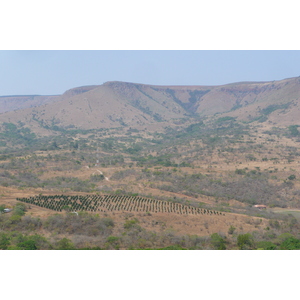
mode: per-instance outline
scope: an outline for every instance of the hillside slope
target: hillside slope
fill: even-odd
[[[217,114],[235,117],[246,122],[257,121],[264,122],[268,120],[271,123],[285,126],[293,124],[300,125],[299,115],[300,111],[300,77],[270,82],[247,82],[235,83],[219,86],[158,86],[121,82],[108,82],[98,86],[92,86],[80,87],[69,90],[62,95],[42,98],[33,97],[19,102],[21,109],[1,114],[1,121],[15,123],[20,121],[32,127],[43,127],[51,128],[55,126],[66,129],[75,128],[83,129],[114,128],[123,126],[134,127],[146,126],[153,124],[164,126],[176,119],[206,116]],[[10,103],[6,105],[6,110],[10,108],[16,108],[17,99],[11,98]],[[9,102],[6,96],[3,101]]]

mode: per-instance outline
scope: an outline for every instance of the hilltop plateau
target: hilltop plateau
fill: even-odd
[[[239,121],[250,122],[256,121],[265,122],[278,126],[299,125],[300,89],[300,77],[268,82],[246,82],[236,83],[219,86],[159,86],[120,82],[109,82],[99,85],[75,88],[67,91],[62,96],[13,96],[0,98],[1,108],[1,118],[2,122],[16,123],[20,121],[29,127],[50,129],[54,126],[65,129],[93,129],[126,127],[139,128],[164,127],[177,122],[181,119],[189,119],[214,116],[215,115],[236,117]]]

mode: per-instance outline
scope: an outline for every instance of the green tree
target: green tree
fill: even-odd
[[[281,243],[280,248],[282,250],[299,250],[300,248],[300,240],[295,238],[296,237],[291,237],[285,240]]]
[[[249,233],[244,234],[238,235],[237,240],[237,244],[240,250],[244,250],[253,249],[254,247],[254,241],[252,235]]]
[[[9,219],[7,223],[8,224],[16,224],[20,222],[21,222],[22,217],[21,216],[17,214],[13,214]]]
[[[26,209],[26,208],[25,204],[21,203],[17,203],[13,210],[13,215],[16,216],[21,216],[25,215]]]
[[[292,125],[288,127],[289,131],[290,131],[290,135],[294,137],[299,136],[300,134],[300,133],[297,128],[300,126],[298,125]]]
[[[8,247],[10,244],[10,239],[8,235],[4,233],[1,233],[0,236],[0,249],[4,250],[8,249]]]
[[[17,244],[17,247],[19,247],[24,250],[36,250],[38,249],[36,245],[34,240],[30,239],[27,240],[22,242],[21,242]]]
[[[276,250],[277,246],[273,243],[269,241],[261,241],[257,243],[257,249],[270,250]]]
[[[53,141],[51,145],[50,150],[53,150],[60,149],[59,146],[58,146],[56,141]]]
[[[49,241],[43,236],[38,234],[35,234],[28,237],[28,240],[32,241],[37,249],[52,249],[52,247]]]
[[[233,234],[236,228],[235,227],[231,225],[229,229],[228,230],[228,234]]]
[[[279,245],[289,238],[294,237],[291,233],[283,233],[279,235],[274,242],[277,245]]]
[[[0,205],[0,213],[3,213],[5,208],[5,206],[4,205]]]
[[[104,180],[104,178],[105,178],[103,174],[94,174],[96,175],[91,175],[90,178],[91,181],[96,182]]]
[[[136,226],[138,222],[138,221],[136,218],[131,220],[126,220],[124,224],[124,228],[126,229],[130,229],[134,227],[136,227]]]
[[[70,212],[71,211],[71,207],[67,205],[64,205],[62,208],[62,210],[66,210],[64,211]]]
[[[217,250],[226,250],[225,239],[220,235],[216,233],[213,233],[211,236],[211,243],[214,249]]]
[[[120,238],[115,236],[110,236],[107,238],[107,242],[110,243],[114,243],[118,241],[119,241]]]
[[[64,238],[60,240],[57,244],[57,249],[60,250],[74,250],[75,248],[74,244],[71,242],[72,241],[66,238]]]
[[[115,249],[119,249],[120,247],[120,237],[113,236],[109,236],[107,239],[107,246],[111,246]]]

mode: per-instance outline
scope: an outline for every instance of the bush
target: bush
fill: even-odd
[[[279,229],[280,227],[280,222],[279,224],[278,220],[274,220],[270,219],[269,221],[269,225],[273,228]]]
[[[290,131],[290,135],[294,137],[296,137],[300,135],[300,133],[297,128],[300,126],[298,125],[292,125],[288,127],[289,131]]]
[[[254,242],[253,238],[251,234],[247,233],[248,234],[244,234],[238,235],[237,240],[237,244],[240,250],[246,250],[253,249],[254,247]]]
[[[120,247],[120,237],[114,236],[110,236],[107,238],[107,242],[106,244],[108,248],[113,247],[113,248],[118,250]]]
[[[4,205],[0,205],[0,213],[4,212],[5,206]]]
[[[25,215],[26,209],[26,208],[25,204],[21,203],[17,203],[15,207],[14,206],[13,215],[16,216],[21,216]]]
[[[104,178],[105,178],[103,174],[94,174],[96,175],[92,175],[91,174],[90,179],[92,182],[96,182],[104,180]]]
[[[66,238],[64,238],[60,240],[57,244],[57,249],[60,250],[74,250],[75,248],[74,244],[71,242],[72,241]]]
[[[35,241],[28,239],[30,240],[27,240],[23,242],[18,243],[17,246],[18,247],[22,249],[23,250],[37,250],[38,248],[36,246]]]
[[[110,243],[117,243],[115,242],[119,241],[120,238],[115,236],[110,236],[107,238],[107,242]]]
[[[172,246],[168,246],[163,248],[159,248],[158,250],[187,250],[187,248],[184,248],[178,245],[170,245]]]
[[[124,228],[126,229],[130,229],[134,227],[135,227],[138,222],[138,221],[136,218],[132,220],[126,220],[126,222],[124,224]]]
[[[245,175],[246,174],[246,170],[244,169],[236,169],[235,172],[236,174],[241,175]]]
[[[223,237],[216,233],[213,233],[211,236],[211,243],[214,249],[217,250],[226,250],[225,239]]]
[[[233,234],[236,228],[235,227],[231,225],[229,229],[228,230],[228,234]]]
[[[274,242],[275,244],[279,245],[283,243],[284,241],[292,237],[295,237],[290,233],[286,233],[288,232],[284,233],[283,233],[278,236]]]
[[[102,220],[101,218],[102,223],[107,227],[114,227],[114,225],[115,225],[113,220],[109,218],[103,218]]]
[[[20,220],[22,219],[20,215],[16,214],[13,214],[9,219],[10,224],[16,224],[22,221]]]
[[[269,241],[261,241],[257,243],[257,249],[268,250],[276,250],[277,246],[273,243]]]
[[[19,226],[27,230],[32,230],[30,231],[40,228],[42,225],[42,221],[38,218],[33,218],[30,216],[24,216]]]
[[[281,243],[280,248],[282,250],[299,250],[300,248],[300,240],[293,237],[291,237],[287,239]]]
[[[9,245],[10,245],[10,239],[7,234],[2,233],[1,235],[0,233],[0,249],[5,250],[7,250]]]

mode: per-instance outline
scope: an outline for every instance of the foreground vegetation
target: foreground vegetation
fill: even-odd
[[[10,213],[1,213],[0,216],[0,249],[5,250],[36,250],[40,249],[49,250],[55,249],[60,250],[71,250],[80,249],[84,250],[135,249],[158,249],[175,250],[186,249],[195,250],[199,249],[212,250],[238,249],[243,250],[257,249],[266,250],[287,250],[300,249],[300,236],[299,234],[300,224],[294,221],[291,225],[290,220],[286,220],[291,232],[285,232],[286,228],[275,221],[270,222],[270,227],[266,228],[263,232],[255,231],[251,233],[235,234],[235,229],[232,225],[226,235],[218,233],[214,233],[207,237],[203,237],[195,235],[179,235],[171,230],[166,230],[158,233],[144,229],[141,222],[137,218],[133,218],[129,215],[125,218],[125,222],[119,226],[108,216],[81,212],[76,214],[69,212],[62,214],[54,214],[44,219],[33,217],[27,214],[27,209],[26,205],[22,203],[18,203]],[[3,211],[4,207],[2,205],[0,211]]]

